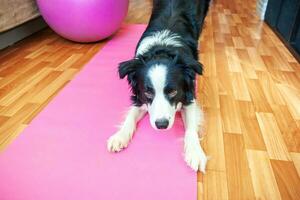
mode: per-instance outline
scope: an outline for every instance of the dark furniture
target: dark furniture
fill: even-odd
[[[299,62],[300,60],[300,0],[269,0],[268,3],[265,18],[266,23],[271,27],[284,43],[289,49]]]

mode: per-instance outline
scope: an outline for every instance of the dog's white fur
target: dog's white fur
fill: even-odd
[[[142,40],[137,50],[136,55],[141,55],[145,53],[152,47],[156,45],[161,45],[177,47],[183,46],[182,45],[180,41],[180,36],[174,33],[173,33],[169,30],[165,29],[165,30],[155,32],[153,35],[146,37]]]
[[[152,83],[155,93],[154,99],[153,99],[152,103],[147,105],[150,118],[150,122],[153,128],[156,129],[155,121],[164,118],[168,120],[169,122],[168,129],[173,126],[176,111],[176,107],[171,105],[170,104],[166,98],[164,94],[164,90],[166,79],[167,71],[167,67],[161,64],[152,67],[149,71],[147,75],[150,79]]]
[[[133,136],[134,132],[136,128],[136,125],[139,120],[143,118],[147,111],[144,107],[140,107],[132,106],[131,107],[128,112],[126,117],[118,132],[113,135],[108,139],[107,146],[108,150],[112,152],[117,152],[122,150],[122,149],[127,147],[129,143]]]
[[[185,156],[185,160],[187,163],[193,170],[197,171],[199,170],[205,173],[205,169],[207,161],[207,158],[199,142],[198,133],[202,129],[204,120],[203,116],[203,112],[198,106],[195,100],[194,100],[192,104],[185,106],[181,112],[182,117],[185,127],[184,149]]]

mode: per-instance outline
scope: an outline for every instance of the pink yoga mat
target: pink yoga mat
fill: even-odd
[[[183,157],[183,141],[184,131],[182,121],[178,116],[174,126],[170,131],[157,132],[151,127],[147,116],[139,123],[138,128],[133,140],[127,149],[119,153],[109,153],[106,148],[106,141],[117,129],[117,125],[121,122],[125,112],[130,104],[129,98],[130,92],[126,81],[118,79],[117,68],[119,62],[132,58],[136,44],[144,29],[144,25],[124,26],[84,68],[32,122],[25,130],[0,156],[0,200],[145,200],[192,200],[197,198],[196,183],[196,174],[185,163]]]

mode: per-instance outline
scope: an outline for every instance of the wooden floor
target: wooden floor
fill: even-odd
[[[199,78],[199,100],[205,111],[206,118],[205,136],[201,143],[210,157],[205,175],[198,173],[198,199],[275,199],[300,199],[300,65],[292,56],[283,44],[269,28],[255,16],[255,0],[215,0],[207,17],[205,28],[200,41],[200,53],[201,61],[205,67],[205,74]],[[90,44],[77,44],[62,39],[47,29],[11,47],[0,52],[0,149],[4,149],[27,125],[66,83],[70,81],[74,76],[95,53],[101,49],[105,42]],[[147,23],[151,9],[151,0],[131,0],[130,10],[126,23]]]

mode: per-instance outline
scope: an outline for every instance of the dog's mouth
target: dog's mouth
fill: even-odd
[[[169,126],[169,120],[165,118],[160,118],[162,119],[158,119],[155,121],[155,125],[157,129],[167,129]]]
[[[173,126],[175,119],[174,120],[175,116],[175,114],[173,117],[165,118],[161,118],[155,119],[151,118],[151,114],[150,117],[150,123],[152,127],[156,130],[162,131],[171,129]]]
[[[162,113],[161,111],[163,110],[157,110],[153,112],[153,110],[151,110],[150,105],[147,106],[148,114],[149,114],[150,122],[151,126],[156,130],[162,131],[171,129],[173,126],[175,119],[176,112],[180,111],[182,107],[182,103],[179,103],[171,109],[168,110],[171,112]]]

